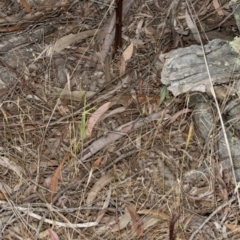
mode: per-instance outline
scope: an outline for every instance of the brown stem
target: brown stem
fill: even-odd
[[[122,0],[116,0],[116,22],[115,39],[115,53],[117,53],[118,48],[121,48],[122,46],[122,37],[121,39],[122,31]]]

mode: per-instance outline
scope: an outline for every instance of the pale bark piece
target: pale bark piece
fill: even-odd
[[[0,165],[6,168],[11,170],[15,173],[21,178],[22,178],[24,171],[22,168],[13,161],[10,159],[6,157],[1,156],[0,159]]]
[[[45,37],[43,36],[53,33],[55,29],[54,27],[50,25],[46,25],[46,26],[35,29],[20,35],[16,35],[14,38],[12,35],[7,35],[7,36],[2,38],[0,45],[0,54],[3,53],[5,53],[12,49],[23,46],[40,41]]]
[[[80,42],[80,41],[89,37],[94,36],[94,35],[97,31],[97,29],[92,29],[94,30],[89,30],[82,32],[81,32],[77,34],[71,34],[64,36],[56,41],[51,47],[48,52],[48,55],[51,56],[54,51],[59,53],[64,49],[73,44],[76,43]]]
[[[240,99],[238,98],[233,100],[232,100],[229,102],[227,104],[224,110],[224,114],[226,115],[226,119],[228,120],[228,124],[233,127],[234,127],[234,129],[240,130]]]
[[[193,118],[196,131],[198,132],[201,137],[205,140],[211,135],[212,131],[215,127],[214,115],[213,110],[209,101],[208,97],[204,94],[197,93],[190,96],[190,106],[193,106]]]
[[[56,54],[56,59],[55,57],[54,62],[57,72],[57,82],[59,83],[60,87],[64,88],[64,87],[67,82],[67,76],[66,61],[60,54]]]
[[[210,90],[210,82],[204,58],[204,54],[201,46],[195,45],[187,47],[173,50],[163,55],[165,61],[161,75],[161,82],[166,85],[169,85],[168,89],[176,96],[190,91],[196,91],[205,92]],[[230,42],[219,39],[215,39],[204,46],[204,50],[207,60],[212,80],[215,85],[229,82],[230,78],[236,78],[240,76],[239,54],[234,51],[230,45]]]
[[[119,222],[114,225],[111,230],[111,232],[117,232],[125,228],[131,220],[131,217],[129,212],[127,208],[125,206],[125,212],[121,217],[120,215]]]
[[[115,176],[111,173],[109,173],[104,175],[97,181],[96,181],[94,185],[88,194],[88,196],[86,202],[87,206],[92,206],[93,202],[96,198],[99,192],[107,185],[111,182],[114,177]]]
[[[240,139],[236,136],[231,131],[227,130],[227,137],[228,139],[231,152],[232,160],[233,160],[234,170],[237,182],[239,182],[240,180],[240,160],[239,162],[240,156]],[[227,149],[225,140],[223,134],[222,130],[219,135],[220,135],[218,143],[218,146],[219,152],[218,152],[221,163],[223,165],[223,169],[229,169],[227,170],[231,171],[231,166],[229,157]]]
[[[212,104],[210,103],[209,98],[206,93],[194,93],[190,98],[190,107],[193,107],[193,119],[196,131],[200,137],[202,137],[206,142],[210,140],[214,132],[216,135],[216,124],[217,124],[215,120],[217,115],[216,110]],[[240,181],[240,140],[238,136],[234,132],[234,125],[231,125],[231,122],[229,121],[231,127],[226,130],[227,137],[231,153],[235,175],[238,182]],[[218,156],[224,171],[228,171],[231,172],[232,170],[231,164],[228,153],[225,139],[222,130],[219,130],[216,139],[215,137],[216,142],[214,143],[216,147]],[[228,118],[235,119],[239,116],[239,112],[240,108],[238,107],[239,103],[238,99],[231,101],[227,104],[223,113],[224,114],[223,119]]]
[[[96,140],[92,143],[84,150],[78,154],[79,163],[80,162],[84,162],[89,158],[102,149],[107,146],[113,143],[127,134],[139,128],[152,121],[157,120],[167,114],[168,110],[164,110],[156,113],[154,113],[145,118],[141,119],[137,121],[132,121],[128,123],[124,124],[117,128],[112,132],[107,134]]]

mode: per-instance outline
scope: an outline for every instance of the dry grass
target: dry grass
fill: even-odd
[[[21,3],[6,1],[0,4],[0,29],[2,37],[0,48],[0,74],[1,84],[0,129],[2,136],[0,143],[1,154],[0,161],[0,204],[1,208],[0,215],[2,239],[99,239],[239,239],[239,228],[238,203],[234,193],[235,185],[231,183],[232,173],[222,172],[215,144],[217,135],[203,142],[194,126],[189,106],[189,94],[173,97],[160,82],[161,64],[158,59],[159,55],[174,48],[189,46],[196,43],[193,35],[181,36],[179,32],[187,29],[185,14],[186,5],[183,0],[176,5],[170,1],[133,1],[123,20],[123,47],[113,56],[112,43],[106,42],[106,31],[102,40],[98,30],[111,19],[114,1],[70,1],[61,2],[52,0],[35,4],[31,1],[20,1]],[[211,1],[198,1],[191,9],[191,13],[197,16],[195,24],[206,32],[225,19],[231,11],[223,4],[224,16],[219,16]],[[237,32],[229,17],[222,29],[222,36],[234,36]],[[134,48],[129,60],[125,62],[122,58],[125,49],[130,45],[134,41]],[[65,36],[75,36],[74,40],[65,39],[69,44],[64,47],[65,42],[58,43]],[[98,115],[99,119],[89,124],[94,112]],[[210,36],[219,36],[219,32],[212,30]],[[221,115],[221,106],[215,117]],[[216,105],[223,103],[215,98]],[[108,39],[115,34],[110,31]],[[13,45],[5,44],[11,40]],[[105,109],[99,108],[106,103]],[[111,48],[106,51],[108,43]]]

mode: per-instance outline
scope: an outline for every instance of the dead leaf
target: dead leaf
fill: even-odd
[[[45,168],[48,167],[54,167],[58,166],[59,162],[56,160],[52,160],[48,161],[42,161],[40,162],[40,166]]]
[[[124,229],[131,220],[131,217],[129,212],[127,208],[128,207],[125,207],[125,211],[124,215],[123,215],[119,218],[119,222],[113,226],[113,229],[112,227],[111,232],[116,232],[121,230]]]
[[[96,161],[95,160],[92,166],[92,168],[97,168],[100,164],[102,160],[103,157],[99,157]]]
[[[158,222],[159,224],[160,218],[155,217],[151,216],[148,216],[144,218],[143,219],[144,230],[146,230],[146,229],[151,227],[157,224]],[[132,229],[130,234],[128,234],[132,237],[136,237],[136,232],[134,228],[134,230]]]
[[[86,202],[87,206],[92,206],[93,201],[94,201],[97,196],[97,195],[101,190],[102,189],[111,182],[114,176],[112,173],[109,173],[104,175],[99,179],[98,179],[88,194],[88,196]]]
[[[132,57],[134,44],[133,43],[132,41],[129,46],[125,49],[122,55],[120,62],[120,75],[123,75],[125,73],[126,65],[126,61],[130,59]]]
[[[30,235],[29,231],[28,231],[23,223],[21,223],[20,226],[20,233],[22,238],[27,240],[30,239]]]
[[[218,1],[219,0],[213,0],[213,5],[217,12],[219,16],[224,16],[224,14],[223,10],[222,10],[220,5]]]
[[[31,12],[31,9],[29,5],[26,1],[27,0],[20,0],[23,6],[28,13]]]
[[[50,240],[49,239],[49,229],[47,229],[41,232],[40,233],[38,237],[38,239],[44,239],[42,238]]]
[[[154,0],[154,4],[160,11],[161,9],[161,8],[159,4],[158,0]]]
[[[4,194],[0,191],[0,200],[6,200],[6,198]]]
[[[51,181],[52,177],[53,176],[48,176],[48,177],[44,179],[43,186],[47,188],[49,188],[52,180]]]
[[[151,216],[151,217],[144,218],[143,223],[144,221],[144,229],[148,229],[147,228],[152,226],[156,224],[160,221],[159,218],[156,218]]]
[[[4,108],[2,107],[0,107],[0,110],[2,113],[6,122],[8,122],[8,115]]]
[[[7,199],[7,196],[11,195],[13,191],[13,189],[11,188],[6,184],[0,181],[0,190],[1,196],[2,198],[6,197]]]
[[[82,32],[81,32],[77,34],[71,34],[64,36],[56,41],[54,45],[49,49],[47,55],[50,56],[52,55],[54,51],[59,53],[65,48],[73,44],[73,43],[77,43],[84,39],[85,39],[92,36],[96,33],[97,29],[92,29],[94,30],[89,30]]]
[[[200,39],[196,25],[191,18],[186,8],[185,16],[186,22],[188,27],[191,31],[196,41],[199,43],[201,42]]]
[[[134,46],[132,41],[129,46],[125,49],[122,55],[123,59],[124,57],[125,62],[131,58],[132,57]]]
[[[88,180],[86,184],[86,187],[89,185],[93,172],[99,165],[101,163],[102,157],[99,157],[93,164],[91,169],[90,170]]]
[[[176,121],[177,118],[183,114],[185,114],[189,112],[191,112],[193,111],[187,108],[185,109],[183,109],[175,113],[171,118],[170,122],[167,124],[169,125],[175,121]]]
[[[138,42],[142,28],[144,23],[144,19],[142,19],[138,22],[136,30],[136,36],[137,42]]]
[[[126,207],[128,210],[130,214],[133,225],[137,234],[138,239],[139,238],[143,235],[144,227],[143,223],[141,219],[138,214],[137,214],[135,209],[130,205],[126,205]]]
[[[111,191],[111,186],[110,184],[110,189],[108,190],[106,198],[103,205],[102,209],[98,214],[98,218],[97,216],[96,222],[97,222],[99,223],[102,219],[109,205],[111,198],[112,189]]]
[[[231,230],[235,232],[235,231],[240,232],[240,225],[230,224],[224,224],[224,226],[225,226]]]
[[[51,202],[53,198],[57,192],[58,186],[58,181],[61,171],[62,167],[67,159],[71,156],[71,153],[67,153],[62,161],[54,172],[51,178],[50,188],[49,186],[49,188],[51,192],[49,196],[47,197],[47,201],[50,202]]]
[[[147,215],[147,214],[155,216],[159,216],[161,218],[165,220],[170,220],[170,216],[166,214],[163,212],[159,212],[159,210],[151,210],[147,209],[143,209],[141,210],[136,213],[141,214]]]
[[[58,98],[57,103],[57,108],[60,113],[62,116],[66,116],[70,113],[68,107],[67,102]]]
[[[95,125],[101,116],[110,108],[111,104],[111,102],[108,102],[104,104],[95,111],[91,116],[87,122],[86,127],[86,136],[89,137],[91,136],[92,132],[93,129]]]
[[[23,193],[22,195],[21,193],[21,198],[25,198],[29,196],[31,194],[35,193],[36,191],[36,186],[33,184],[32,184],[27,187],[27,188]]]
[[[51,229],[48,229],[50,238],[52,240],[60,240],[60,238],[58,236],[56,232]]]
[[[16,173],[19,177],[22,177],[22,175],[24,171],[22,168],[13,161],[10,159],[6,157],[1,156],[0,159],[0,165],[6,168],[11,170]]]

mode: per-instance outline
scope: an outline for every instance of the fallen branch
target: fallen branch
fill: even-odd
[[[139,128],[152,121],[157,120],[161,117],[162,118],[167,112],[168,114],[168,110],[165,110],[152,114],[145,118],[141,119],[137,121],[132,121],[121,126],[117,128],[112,132],[105,135],[95,141],[78,155],[79,161],[80,162],[82,162],[86,160],[102,149],[110,144],[111,144],[122,137]]]

